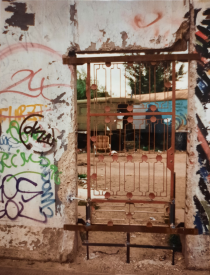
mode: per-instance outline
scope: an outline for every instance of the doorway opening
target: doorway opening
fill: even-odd
[[[143,248],[166,249],[173,250],[172,265],[174,261],[174,253],[179,247],[154,245],[133,244],[130,239],[131,232],[138,232],[166,234],[197,234],[197,230],[176,226],[183,221],[177,219],[175,202],[180,203],[181,209],[185,198],[186,153],[187,115],[187,89],[176,91],[176,82],[185,74],[184,65],[179,62],[187,62],[191,58],[196,58],[186,54],[174,55],[140,55],[92,58],[71,58],[71,62],[79,64],[85,63],[87,71],[78,71],[77,88],[77,94],[80,98],[77,102],[78,126],[78,169],[79,183],[83,186],[79,189],[78,196],[86,200],[86,214],[84,219],[78,219],[84,225],[66,226],[66,230],[86,230],[86,241],[82,244],[87,247],[87,259],[89,255],[89,246],[109,246],[127,247],[127,262],[130,262],[130,247]],[[126,233],[126,244],[107,243],[103,242],[98,243],[87,240],[91,234],[95,235],[95,231],[120,232]],[[177,190],[177,178],[181,182]],[[82,98],[82,92],[86,98]]]

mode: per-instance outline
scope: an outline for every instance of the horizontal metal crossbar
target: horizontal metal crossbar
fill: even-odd
[[[198,230],[195,228],[179,228],[161,227],[157,226],[149,227],[145,226],[129,225],[115,225],[111,226],[103,225],[92,225],[88,226],[82,225],[73,225],[65,224],[64,226],[64,230],[75,231],[98,231],[119,232],[137,232],[152,233],[173,234],[194,235],[198,235]]]
[[[85,246],[98,246],[102,247],[100,246],[111,247],[128,247],[145,248],[156,249],[171,250],[175,249],[176,250],[180,250],[180,248],[176,248],[172,246],[163,246],[147,245],[143,245],[133,244],[126,242],[125,244],[109,243],[90,243],[87,241],[86,241],[82,243]]]
[[[159,201],[149,200],[151,201],[143,200],[134,200],[136,199],[128,200],[112,199],[91,199],[91,202],[102,203],[108,203],[106,202],[112,203],[110,202],[117,203],[126,203],[131,204],[138,203],[155,204],[167,204],[170,202],[168,201]]]
[[[86,63],[101,63],[122,62],[146,62],[151,61],[149,62],[168,61],[174,61],[187,62],[191,60],[200,60],[200,55],[198,54],[148,54],[146,55],[139,55],[119,56],[99,57],[85,57],[79,58],[72,56],[74,57],[68,57],[70,56],[63,55],[63,64],[74,65],[82,65]]]
[[[155,112],[134,112],[130,113],[90,113],[90,116],[94,117],[103,116],[133,116],[148,115],[148,116],[150,115],[154,115],[154,116],[158,114],[159,115],[173,115],[173,112],[157,112],[159,113]]]

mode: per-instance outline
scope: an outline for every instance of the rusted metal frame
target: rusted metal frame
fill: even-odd
[[[91,246],[97,246],[101,247],[99,246],[115,247],[123,247],[127,246],[124,244],[110,243],[93,243],[85,242],[81,244],[88,247]]]
[[[157,114],[154,112],[137,112],[133,113],[90,113],[89,115],[94,117],[103,116],[120,116],[118,115],[123,116],[134,116],[147,115],[151,115],[155,116]],[[158,112],[158,115],[173,115],[173,112]]]
[[[127,233],[127,241],[125,244],[109,243],[90,243],[87,241],[81,244],[87,247],[88,254],[87,255],[87,261],[89,258],[89,246],[108,247],[126,247],[127,249],[127,254],[126,252],[127,259],[127,263],[130,263],[130,249],[131,247],[136,248],[143,248],[156,249],[171,250],[173,251],[172,256],[172,265],[174,265],[174,258],[176,250],[181,252],[181,248],[180,247],[170,246],[163,246],[145,245],[131,244],[130,241],[130,233]]]
[[[130,246],[131,248],[130,239],[130,233],[127,232],[127,241],[125,245],[127,248],[126,255],[127,253],[127,263],[130,263]]]
[[[86,85],[87,107],[87,195],[88,199],[91,199],[90,179],[90,149],[91,151],[90,144],[90,133],[91,129],[90,118],[90,99],[91,95],[90,88],[90,63],[88,63],[87,66],[87,74]]]
[[[163,55],[165,54],[158,55],[148,54],[146,55],[140,55],[120,56],[99,57],[89,57],[81,58],[73,57],[63,56],[63,64],[74,65],[82,65],[86,63],[97,63],[102,62],[106,63],[117,62],[147,62],[170,61],[174,61],[187,62],[191,60],[200,60],[200,57],[201,58],[199,54],[169,54]]]
[[[172,65],[172,132],[171,130],[172,135],[171,137],[172,157],[170,157],[170,159],[173,163],[172,167],[171,168],[171,199],[174,199],[174,159],[175,141],[175,111],[176,113],[175,106],[176,102],[175,93],[176,84],[175,77],[175,72],[176,74],[175,67],[175,62],[173,62]]]
[[[75,231],[84,231],[82,232],[89,231],[93,231],[114,232],[126,232],[124,233],[133,232],[154,233],[169,234],[173,234],[194,235],[198,235],[198,229],[196,228],[184,228],[178,227],[180,228],[174,228],[157,226],[149,227],[145,226],[131,225],[117,225],[109,226],[102,224],[93,224],[89,226],[80,225],[76,225],[64,224],[64,230]]]
[[[141,203],[156,204],[167,204],[170,202],[168,201],[156,201],[150,200],[152,201],[140,200],[125,200],[121,199],[123,200],[115,199],[117,200],[111,199],[91,199],[91,202],[105,203],[110,202],[115,202],[132,204],[137,203]]]
[[[175,226],[175,188],[176,180],[175,182],[176,178],[176,174],[174,173],[173,177],[174,181],[174,185],[173,196],[173,201],[171,202],[170,209],[170,224],[174,226]]]
[[[86,247],[87,260],[89,260],[89,246]],[[88,243],[88,236],[89,232],[87,230],[86,232],[86,240]]]

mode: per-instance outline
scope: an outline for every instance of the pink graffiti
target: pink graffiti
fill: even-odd
[[[18,44],[14,44],[10,46],[9,46],[3,50],[0,51],[0,60],[2,60],[7,57],[11,55],[11,54],[15,54],[21,51],[25,50],[27,53],[30,48],[30,50],[41,51],[55,55],[60,59],[62,59],[62,55],[59,54],[59,53],[52,49],[48,47],[41,44],[35,43],[16,43]]]
[[[44,76],[41,80],[40,87],[34,88],[31,87],[31,83],[36,74],[40,72],[43,69],[40,69],[35,72],[31,70],[25,69],[24,70],[20,70],[13,74],[11,78],[12,79],[17,74],[23,72],[29,72],[29,75],[9,86],[5,89],[0,91],[0,94],[5,93],[15,93],[30,97],[37,97],[41,95],[41,96],[47,100],[51,100],[45,96],[44,97],[43,90],[47,88],[60,86],[65,87],[70,87],[70,85],[66,84],[56,84],[44,85],[44,80],[45,80]],[[15,87],[16,87],[20,84],[24,82],[24,81],[28,81],[28,90],[31,92],[40,91],[39,94],[35,95],[30,94],[22,92],[21,92],[14,90],[10,90]]]
[[[16,75],[22,72],[29,72],[28,76],[27,76],[16,82],[4,89],[0,91],[0,94],[7,93],[15,93],[20,94],[24,96],[35,98],[36,97],[42,96],[45,100],[51,100],[44,95],[44,91],[46,88],[62,86],[60,87],[71,87],[71,85],[67,84],[56,84],[44,85],[45,78],[43,77],[40,82],[40,86],[35,88],[31,85],[32,82],[34,78],[42,69],[40,67],[40,69],[34,72],[33,70],[25,69],[19,70],[15,73],[12,75],[11,80]],[[28,52],[28,49],[38,51],[43,51],[47,53],[52,54],[61,60],[62,60],[62,55],[59,54],[59,53],[52,49],[46,46],[36,43],[19,43],[8,47],[5,49],[0,51],[0,60],[2,60],[13,54],[15,54],[19,52],[24,50]],[[28,82],[28,90],[31,92],[35,92],[39,91],[39,93],[35,95],[30,93],[30,94],[23,92],[18,91],[12,88],[16,87],[27,80]],[[69,65],[69,68],[72,72],[72,69]]]
[[[145,20],[145,16],[141,15],[142,14],[137,14],[134,18],[134,22],[137,27],[140,28],[146,28],[154,24],[159,21],[162,17],[162,13],[158,12],[156,14],[157,17],[151,22],[147,24]]]

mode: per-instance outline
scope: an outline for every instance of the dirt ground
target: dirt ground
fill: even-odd
[[[172,255],[172,251],[168,250],[159,250],[139,248],[131,248],[130,255],[130,263],[126,264],[126,248],[114,247],[90,247],[90,259],[86,260],[86,247],[82,246],[80,242],[76,258],[70,263],[61,264],[49,262],[43,263],[32,261],[25,261],[1,259],[0,263],[0,267],[7,266],[16,268],[29,268],[32,270],[51,271],[54,275],[55,269],[58,275],[63,271],[67,271],[71,274],[126,274],[159,275],[157,274],[166,275],[168,274],[173,275],[183,274],[181,275],[209,275],[210,271],[187,270],[185,264],[184,258],[181,252],[175,252],[175,265],[171,265]],[[186,162],[186,154],[178,152],[175,155],[176,189],[176,223],[184,222],[185,190]],[[168,246],[169,235],[159,234],[131,233],[131,243],[150,245]],[[126,243],[126,233],[91,232],[89,232],[89,242],[100,242]],[[79,174],[86,174],[86,154],[78,154]],[[87,191],[84,179],[83,186],[79,185],[78,197],[86,198]],[[79,206],[79,218],[85,219],[85,206]],[[103,213],[103,217],[108,218],[110,213],[108,211]],[[132,184],[132,178],[135,176],[130,176],[129,184]],[[129,171],[129,175],[134,175],[132,171]],[[101,181],[103,181],[103,177],[101,177]],[[101,223],[105,223],[103,219]]]
[[[108,274],[112,275],[113,274],[117,275],[124,274],[131,275],[133,274],[150,275],[209,275],[210,271],[192,270],[186,270],[183,257],[181,253],[176,253],[175,258],[175,265],[171,266],[171,252],[160,250],[157,251],[149,249],[131,249],[131,261],[128,265],[126,262],[126,256],[125,249],[121,248],[107,248],[98,247],[90,248],[90,258],[87,262],[86,258],[85,247],[80,247],[78,254],[74,262],[64,264],[48,262],[42,262],[15,260],[1,259],[0,264],[0,272],[5,269],[2,267],[9,267],[13,272],[7,274],[34,274],[39,275],[44,274],[45,271],[52,275],[67,274],[96,275]],[[141,236],[135,233],[136,237],[132,237],[131,240],[135,239],[135,241],[143,239],[146,244],[148,240],[154,244],[162,244],[162,239],[166,236],[160,236],[154,235],[147,238]],[[121,241],[124,237],[119,234],[109,236],[109,240]],[[98,241],[101,237],[98,233],[93,240]],[[165,261],[160,261],[159,257],[165,255],[166,257]],[[25,268],[28,272],[21,273]]]

